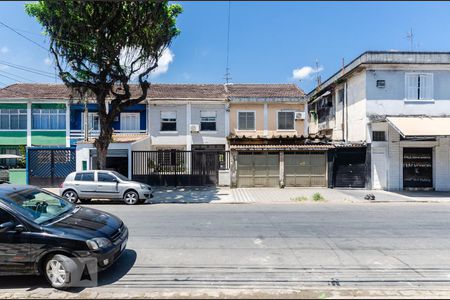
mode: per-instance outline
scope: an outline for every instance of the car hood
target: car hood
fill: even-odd
[[[46,226],[49,231],[56,231],[60,234],[73,236],[77,236],[83,239],[88,239],[96,237],[111,237],[119,228],[123,223],[119,218],[111,214],[91,208],[81,207],[72,214],[50,225]]]

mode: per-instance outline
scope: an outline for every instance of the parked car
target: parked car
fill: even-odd
[[[128,229],[120,219],[110,214],[90,208],[81,207],[70,202],[61,197],[36,187],[30,186],[0,185],[0,275],[43,275],[54,288],[65,288],[73,285],[78,275],[83,273],[85,265],[79,264],[81,260],[96,259],[99,271],[106,269],[114,263],[125,250],[128,237]]]
[[[120,173],[114,171],[97,170],[86,171],[74,172],[68,175],[62,185],[60,191],[61,195],[74,204],[79,200],[83,203],[87,203],[92,199],[121,199],[127,204],[132,205],[144,202],[153,197],[153,193],[152,188],[148,185],[133,181],[131,181]]]

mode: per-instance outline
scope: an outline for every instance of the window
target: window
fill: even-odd
[[[8,222],[15,221],[14,217],[13,217],[7,212],[2,209],[0,209],[0,224],[2,224]]]
[[[113,176],[109,174],[105,173],[103,173],[99,172],[98,175],[98,181],[101,182],[117,182],[116,178]]]
[[[90,173],[77,173],[75,177],[75,180],[78,181],[94,181],[94,173],[92,172],[88,172]]]
[[[294,130],[295,122],[294,120],[295,116],[295,112],[291,111],[287,112],[288,111],[281,111],[279,112],[278,113],[278,130]]]
[[[376,83],[376,87],[379,88],[385,88],[385,80],[377,80]]]
[[[385,132],[386,131],[373,131],[372,134],[372,141],[386,141]]]
[[[100,120],[98,114],[99,113],[88,113],[88,128],[89,130],[98,131],[100,130]],[[81,130],[84,130],[84,123],[86,122],[82,122],[81,126]]]
[[[27,130],[27,110],[25,109],[0,109],[0,129],[12,130],[23,129]]]
[[[339,89],[338,92],[338,102],[340,103],[344,101],[344,89]]]
[[[176,112],[161,112],[161,131],[175,131],[177,130],[176,125]]]
[[[62,109],[32,109],[32,117],[33,129],[66,129],[66,110]]]
[[[120,129],[123,131],[139,131],[140,129],[140,114],[138,113],[121,113],[120,116]]]
[[[200,112],[201,116],[200,130],[203,131],[216,131],[216,112],[214,111],[202,111]]]
[[[239,112],[238,113],[238,130],[255,130],[255,112],[241,111]]]
[[[406,75],[406,100],[433,100],[433,74],[423,73],[410,73]]]

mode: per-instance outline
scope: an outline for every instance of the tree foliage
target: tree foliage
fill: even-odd
[[[168,4],[168,1],[102,1],[43,0],[25,5],[26,12],[37,19],[50,39],[50,51],[53,55],[61,79],[67,86],[84,94],[89,93],[93,95],[98,105],[101,125],[100,135],[95,142],[99,155],[100,168],[105,168],[106,152],[112,137],[112,121],[124,108],[140,102],[146,98],[150,84],[148,80],[149,75],[158,65],[158,60],[171,42],[180,32],[176,25],[176,18],[183,11],[179,4]],[[137,83],[140,89],[131,89],[133,81]],[[105,109],[109,101],[111,106],[110,110]],[[105,156],[103,161],[101,154]]]

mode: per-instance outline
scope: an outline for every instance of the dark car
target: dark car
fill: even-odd
[[[128,237],[128,229],[120,219],[110,214],[97,210],[80,206],[73,204],[61,197],[41,189],[30,186],[20,186],[1,184],[0,189],[0,275],[43,275],[54,288],[64,288],[74,285],[78,275],[85,271],[84,261],[95,261],[97,271],[104,270],[113,264],[124,251]]]

